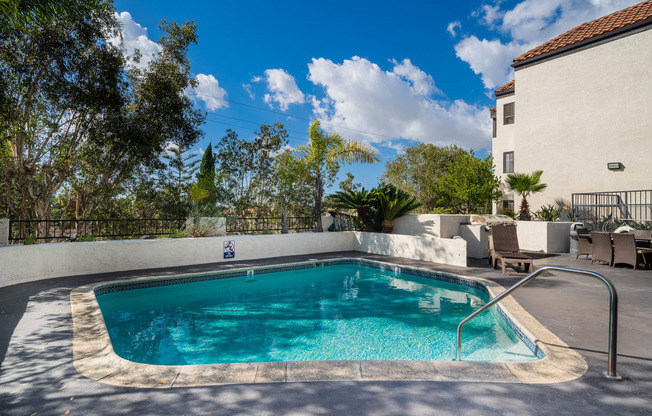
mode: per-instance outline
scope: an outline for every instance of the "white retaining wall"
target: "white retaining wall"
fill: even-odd
[[[445,264],[462,267],[467,267],[466,241],[462,239],[446,239],[429,236],[411,236],[395,234],[369,233],[367,232],[355,232],[354,249],[361,252],[400,257]]]
[[[304,233],[171,239],[106,241],[92,242],[55,243],[28,245],[12,245],[0,248],[0,287],[21,283],[57,277],[213,263],[354,250],[466,267],[466,244],[463,240],[441,239],[434,237],[422,237],[355,232],[336,232]],[[235,241],[235,259],[223,259],[223,243],[228,240]]]
[[[571,222],[555,222],[533,221],[517,221],[517,234],[521,250],[540,251],[547,253],[568,253],[570,250],[570,228]]]
[[[31,245],[12,245],[0,249],[0,287],[20,283],[56,277],[179,266],[286,256],[352,250],[354,237],[353,232],[340,232],[336,233],[306,233],[259,235],[255,236],[231,236],[175,239],[131,240],[65,243],[54,243]],[[228,240],[235,241],[235,259],[223,259],[223,243]]]
[[[442,238],[451,238],[455,235],[459,235],[459,224],[470,221],[470,215],[436,214],[409,214],[395,220],[395,224],[393,233],[398,234],[420,236],[431,235]]]

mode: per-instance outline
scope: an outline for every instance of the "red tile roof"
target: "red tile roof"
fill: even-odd
[[[490,109],[490,111],[491,113],[496,112],[496,107],[494,107]]]
[[[495,94],[498,95],[510,92],[515,90],[515,80],[513,80],[499,88],[495,90]]]
[[[537,47],[526,52],[520,56],[514,59],[514,63],[518,63],[584,41],[606,33],[648,20],[652,23],[652,0],[648,0],[584,24],[580,25],[553,39]]]

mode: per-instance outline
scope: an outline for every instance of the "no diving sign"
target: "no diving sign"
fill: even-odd
[[[224,259],[234,258],[235,256],[235,241],[231,240],[229,241],[224,241]]]

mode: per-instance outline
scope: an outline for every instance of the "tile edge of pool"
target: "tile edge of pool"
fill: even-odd
[[[581,356],[541,324],[510,296],[498,304],[498,313],[512,330],[541,359],[534,361],[516,363],[456,361],[316,361],[216,364],[173,366],[142,364],[119,357],[114,351],[96,297],[104,293],[197,281],[246,276],[248,269],[258,273],[266,273],[342,264],[355,264],[392,270],[396,267],[413,275],[465,285],[481,290],[493,298],[505,289],[499,284],[480,278],[361,258],[349,257],[337,259],[316,260],[223,270],[207,273],[158,277],[146,277],[81,286],[71,291],[71,304],[73,323],[73,365],[82,375],[106,384],[135,387],[153,387],[157,388],[257,383],[328,381],[452,381],[530,383],[558,383],[572,380],[582,376],[588,367]]]

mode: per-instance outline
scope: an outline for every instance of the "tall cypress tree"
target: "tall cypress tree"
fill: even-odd
[[[197,188],[203,191],[201,200],[199,201],[201,205],[215,207],[217,200],[217,191],[215,183],[215,157],[212,148],[212,143],[210,143],[203,155],[198,175],[197,176]]]

